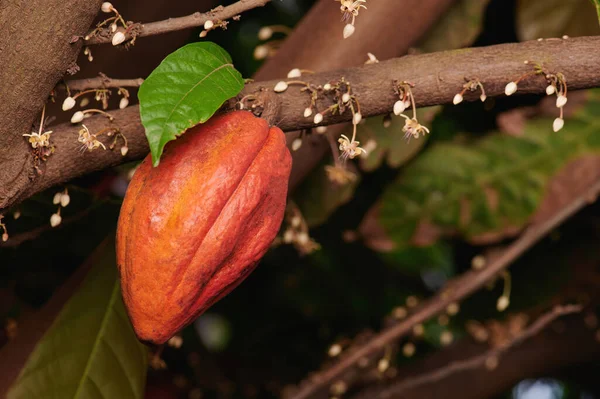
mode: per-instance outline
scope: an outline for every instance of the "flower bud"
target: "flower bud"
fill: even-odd
[[[253,56],[256,60],[260,60],[264,59],[268,56],[269,52],[269,50],[267,46],[263,45],[259,45],[254,49]]]
[[[113,33],[116,32],[117,28],[117,26],[116,21],[114,24],[113,22],[110,26],[111,33],[112,31]]]
[[[343,32],[343,38],[346,39],[354,34],[355,30],[355,28],[352,24],[348,24],[344,27]]]
[[[206,30],[202,30],[200,34],[199,35],[200,38],[202,38],[206,37],[208,32]]]
[[[324,90],[327,91],[331,90],[332,88],[332,87],[330,83],[326,83],[323,87]]]
[[[300,70],[301,69],[295,68],[291,70],[288,73],[287,77],[290,78],[297,78],[301,76],[302,74]]]
[[[361,113],[355,113],[353,116],[353,124],[357,125],[362,120],[362,116]]]
[[[115,46],[116,46],[124,42],[126,38],[124,33],[122,32],[117,32],[113,35],[112,40],[112,45]]]
[[[454,96],[453,100],[453,104],[456,105],[462,102],[463,100],[463,96],[459,93],[458,93]]]
[[[113,7],[111,3],[109,2],[103,2],[101,6],[101,11],[105,13],[109,13],[113,11]]]
[[[314,124],[318,124],[322,122],[323,120],[323,115],[320,113],[316,113],[314,117]]]
[[[546,90],[546,94],[549,95],[550,95],[554,94],[556,90],[554,86],[552,85],[548,85],[550,86],[547,86]]]
[[[60,203],[61,201],[62,193],[59,192],[55,194],[53,198],[53,204],[56,205]]]
[[[287,82],[281,81],[277,83],[273,90],[278,93],[280,93],[286,91],[288,87],[288,84],[286,83]]]
[[[513,94],[517,91],[517,85],[515,82],[511,82],[507,84],[505,88],[505,93],[508,97],[509,96]]]
[[[80,101],[80,107],[87,107],[85,106],[89,105],[89,98],[85,97]]]
[[[122,109],[126,108],[128,106],[129,102],[128,98],[126,97],[122,97],[119,103],[119,108]]]
[[[62,219],[60,215],[56,213],[51,215],[50,221],[51,227],[55,227],[59,225],[61,223]]]
[[[488,97],[484,94],[481,94],[480,96],[480,100],[483,102],[485,102],[487,98]]]
[[[73,98],[69,96],[63,102],[62,106],[62,110],[65,111],[72,109],[75,106],[76,102]]]
[[[553,131],[556,132],[560,131],[563,128],[564,124],[564,119],[560,118],[556,118],[553,123]]]
[[[562,94],[558,96],[556,102],[556,107],[561,108],[565,105],[566,105],[567,101],[567,97],[564,95]]]
[[[78,112],[74,113],[71,119],[71,123],[75,124],[81,122],[84,118],[84,113],[81,111],[76,111]]]
[[[327,127],[325,126],[319,126],[315,128],[316,133],[321,134],[323,134],[327,132]]]
[[[209,30],[214,27],[214,22],[211,20],[207,20],[204,24],[204,28],[205,30]]]
[[[350,97],[351,98],[349,93],[347,92],[342,95],[342,101],[343,103],[347,103],[350,101]]]
[[[66,194],[62,194],[60,198],[60,203],[62,207],[65,207],[69,205],[70,201],[70,197],[69,195],[65,193]]]
[[[405,104],[402,100],[398,100],[394,105],[393,110],[394,114],[398,116],[399,115],[404,112],[404,111],[406,108]]]
[[[3,233],[2,237],[2,241],[4,242],[8,241],[9,236],[8,235],[7,233]]]
[[[273,32],[271,28],[267,26],[265,27],[263,27],[259,30],[258,35],[259,40],[267,40],[271,38],[273,34]]]
[[[292,151],[297,151],[302,145],[302,139],[300,138],[296,138],[292,143]]]
[[[497,310],[501,312],[505,310],[509,305],[509,299],[508,297],[504,295],[499,298],[498,297],[497,306]]]
[[[312,108],[309,107],[304,110],[304,117],[309,117],[311,116],[313,111],[312,112]]]
[[[123,146],[123,148],[122,146],[120,150],[122,155],[122,156],[126,156],[128,152],[128,148],[127,146]]]

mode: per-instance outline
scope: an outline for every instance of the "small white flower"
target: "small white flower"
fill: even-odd
[[[273,34],[273,30],[270,27],[266,26],[268,27],[263,27],[259,30],[258,34],[258,38],[263,41],[266,40],[270,39]]]
[[[481,94],[480,96],[480,100],[483,102],[485,102],[487,98],[488,97],[484,94]]]
[[[567,97],[564,95],[562,94],[558,96],[556,102],[556,107],[560,108],[564,107],[564,106],[567,102]]]
[[[313,111],[312,112],[312,108],[309,107],[304,110],[304,117],[309,117],[311,116]]]
[[[117,28],[117,25],[115,21],[114,24],[113,22],[110,26],[110,29],[112,33],[116,32]]]
[[[66,194],[62,194],[60,198],[60,203],[62,207],[65,207],[69,205],[70,201],[70,197],[69,195],[65,193]]]
[[[117,32],[113,35],[112,40],[112,45],[115,46],[116,46],[124,42],[126,38],[124,33],[122,32]]]
[[[320,113],[316,113],[314,117],[314,124],[318,124],[322,122],[323,120],[323,115]]]
[[[61,202],[62,193],[60,192],[58,192],[54,195],[53,200],[53,204],[57,205],[58,204]]]
[[[333,88],[332,87],[330,83],[326,83],[323,87],[323,88],[325,91],[329,91]]]
[[[211,20],[207,20],[204,24],[204,28],[205,30],[209,30],[214,27],[214,22]]]
[[[288,78],[296,78],[301,77],[302,74],[300,69],[299,68],[295,68],[291,70],[290,70],[287,75]]]
[[[361,113],[355,113],[353,117],[353,124],[357,125],[362,120],[362,116]]]
[[[453,100],[453,104],[456,105],[462,102],[463,100],[463,96],[459,93],[458,93],[454,96]]]
[[[404,112],[406,108],[405,104],[402,100],[398,100],[394,105],[393,110],[394,114],[398,116],[399,115],[403,112]]]
[[[553,123],[553,131],[556,132],[560,131],[564,126],[564,119],[560,118],[556,118]]]
[[[342,95],[342,102],[344,103],[348,103],[350,101],[351,97],[349,93],[347,92]]]
[[[343,38],[346,39],[353,35],[355,31],[355,27],[351,24],[348,24],[344,27],[343,32]]]
[[[300,138],[296,138],[292,143],[292,151],[297,151],[302,145],[302,139]]]
[[[286,82],[282,81],[279,81],[275,86],[273,90],[278,93],[280,93],[286,91],[288,87],[288,85]]]
[[[554,86],[552,85],[548,85],[550,86],[547,86],[546,90],[546,94],[549,95],[550,95],[554,94],[556,90]]]
[[[75,124],[81,122],[84,118],[84,113],[81,111],[76,111],[78,112],[74,113],[71,119],[71,123]]]
[[[60,224],[62,220],[61,216],[57,213],[51,215],[50,221],[51,227],[55,227],[59,225]]]
[[[507,84],[505,88],[505,93],[508,97],[509,96],[513,94],[517,91],[517,85],[515,82],[511,82]]]
[[[122,97],[119,103],[119,108],[122,109],[126,108],[128,106],[129,102],[128,98],[126,97]]]
[[[199,35],[200,38],[202,38],[206,37],[208,32],[206,30],[202,30],[200,34]]]
[[[101,11],[105,13],[109,13],[112,12],[113,8],[112,4],[109,2],[103,2],[101,6]]]
[[[69,96],[63,102],[62,106],[62,110],[65,111],[72,109],[75,106],[76,102],[73,98]]]
[[[128,148],[127,146],[123,146],[123,148],[122,146],[120,150],[122,155],[122,156],[126,156],[128,152]]]

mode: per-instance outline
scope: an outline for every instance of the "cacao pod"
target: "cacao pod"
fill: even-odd
[[[242,282],[255,267],[276,236],[284,215],[291,161],[283,132],[247,111],[237,111],[211,118],[207,123],[189,129],[183,136],[167,145],[158,167],[153,167],[149,154],[135,173],[126,193],[119,217],[117,236],[117,258],[124,301],[139,340],[158,344],[163,343]]]

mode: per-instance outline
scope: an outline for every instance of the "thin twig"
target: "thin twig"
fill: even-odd
[[[102,89],[126,87],[139,87],[143,83],[144,79],[140,78],[134,79],[114,79],[110,78],[105,75],[102,75],[97,77],[66,81],[66,85],[68,86],[69,90],[78,91],[93,89]],[[65,88],[65,84],[62,84],[57,87]]]
[[[360,359],[368,357],[383,350],[386,346],[411,332],[414,326],[424,322],[444,311],[451,303],[460,301],[478,290],[493,279],[532,246],[551,231],[589,203],[595,202],[600,191],[600,181],[597,181],[584,193],[576,198],[552,217],[542,222],[532,225],[525,230],[523,234],[500,254],[489,261],[489,265],[479,271],[471,270],[448,283],[447,287],[435,296],[421,305],[413,314],[403,321],[382,331],[363,345],[329,368],[314,374],[300,386],[298,391],[291,395],[288,399],[305,399],[328,386],[338,378],[346,371],[355,366]]]
[[[434,383],[443,379],[447,378],[456,373],[481,367],[491,358],[499,359],[501,355],[530,338],[538,334],[557,318],[567,315],[581,312],[583,306],[579,305],[565,305],[555,307],[550,311],[542,315],[519,335],[496,348],[491,349],[482,354],[463,360],[455,361],[445,366],[423,375],[393,384],[378,392],[377,397],[383,399],[392,397],[396,397],[406,390],[413,389],[421,385]],[[358,397],[373,397],[371,392],[366,391],[363,396],[362,392]]]
[[[140,29],[136,31],[135,36],[136,38],[161,34],[186,29],[202,26],[210,20],[216,23],[218,21],[224,21],[237,16],[246,11],[263,6],[272,0],[239,0],[239,1],[226,7],[220,6],[208,12],[204,13],[197,12],[187,16],[174,18],[140,25]],[[104,36],[96,35],[85,41],[85,45],[92,45],[106,43],[111,43],[112,33],[108,36]],[[126,40],[132,39],[132,35],[122,29],[119,30],[126,34]]]

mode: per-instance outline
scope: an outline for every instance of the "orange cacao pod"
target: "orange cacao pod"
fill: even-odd
[[[138,338],[152,343],[163,343],[242,282],[255,267],[275,237],[283,218],[291,160],[283,132],[277,127],[269,127],[267,122],[245,111],[237,111],[212,118],[206,123],[190,129],[181,137],[167,146],[158,167],[153,167],[149,154],[135,173],[126,193],[119,217],[117,236],[117,258],[124,301]]]

